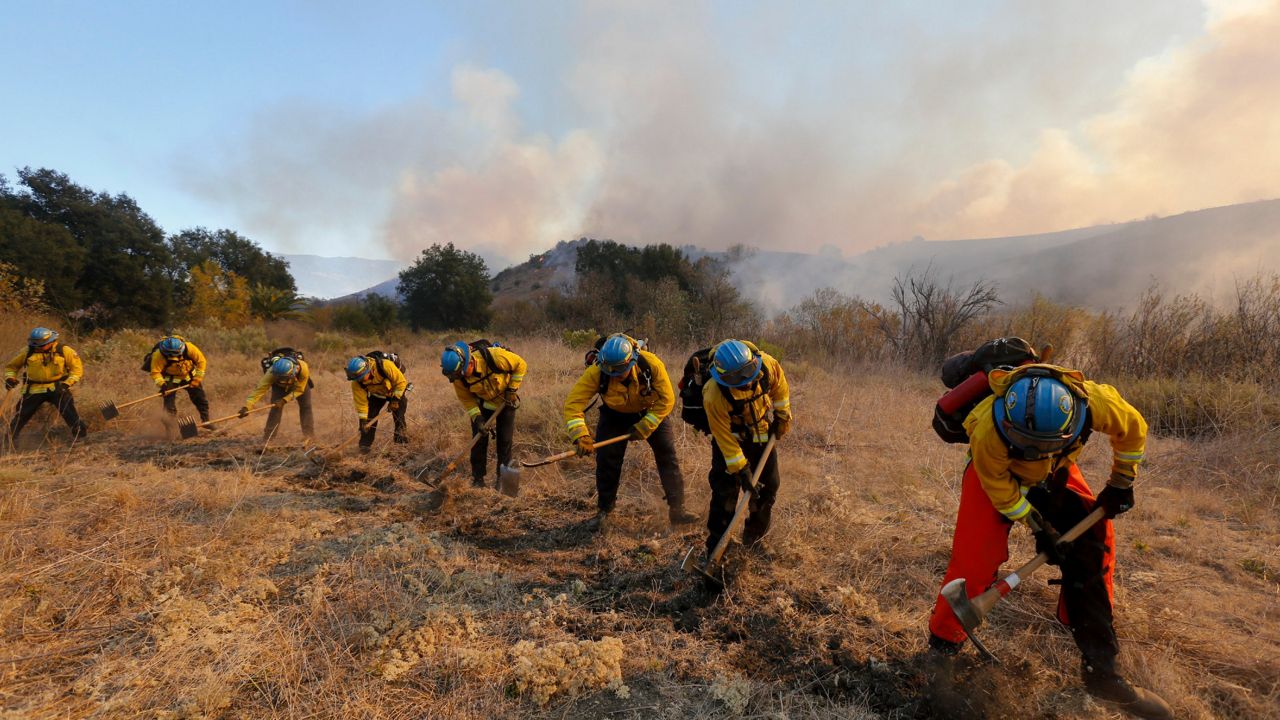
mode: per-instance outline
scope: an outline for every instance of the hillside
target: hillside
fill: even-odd
[[[374,456],[339,455],[321,472],[300,455],[296,410],[287,409],[281,438],[264,448],[260,415],[184,443],[164,442],[154,405],[131,409],[107,428],[92,410],[98,401],[151,392],[135,361],[152,339],[138,332],[78,344],[91,365],[77,398],[96,431],[75,448],[43,412],[0,471],[0,717],[297,718],[765,718],[874,720],[932,718],[921,664],[927,615],[947,558],[964,449],[939,442],[927,428],[937,382],[891,369],[838,374],[821,365],[787,362],[798,425],[781,446],[783,479],[773,530],[760,554],[731,549],[732,584],[724,595],[708,595],[677,569],[684,550],[702,541],[702,530],[668,531],[651,456],[629,452],[614,533],[602,539],[588,531],[594,485],[590,461],[571,461],[525,472],[520,498],[460,487],[440,509],[427,509],[416,473],[432,478],[463,446],[467,424],[449,385],[421,364],[409,410],[412,445],[394,447],[381,429]],[[1180,718],[1277,718],[1280,608],[1275,603],[1280,541],[1273,431],[1245,442],[1230,438],[1198,444],[1155,437],[1133,510],[1118,521],[1117,614],[1125,668],[1170,700]],[[1074,646],[1053,618],[1053,573],[1041,571],[990,616],[983,638],[1005,664],[993,669],[966,650],[960,672],[975,717],[1114,718],[1080,691]],[[283,325],[257,340],[229,331],[193,331],[212,359],[209,386],[215,416],[232,411],[255,380],[257,355],[235,349],[282,344],[311,348],[319,439],[334,445],[355,429],[341,361],[357,347],[323,346],[301,326]],[[530,336],[510,339],[531,362],[516,439],[516,457],[534,458],[565,448],[559,405],[580,367],[579,350]],[[679,424],[678,449],[693,508],[707,508],[708,441]],[[1109,448],[1096,441],[1083,466],[1096,487],[1105,479]],[[441,339],[421,336],[396,345],[409,359],[429,357]],[[1011,558],[1031,557],[1029,534],[1014,532]]]
[[[789,309],[820,287],[831,287],[878,302],[888,299],[894,276],[929,268],[962,284],[984,279],[996,283],[1005,300],[1017,300],[1037,291],[1056,300],[1098,310],[1130,305],[1154,280],[1175,293],[1195,292],[1219,301],[1229,301],[1236,279],[1280,270],[1280,199],[1196,211],[1168,217],[1025,236],[945,241],[914,240],[885,246],[847,258],[838,255],[758,250],[730,255],[689,247],[684,250],[692,257],[709,256],[726,259],[741,289],[769,313]],[[495,306],[539,297],[551,289],[571,286],[578,241],[558,243],[555,248],[495,275]],[[362,290],[392,296],[396,284],[394,280]]]
[[[288,254],[280,256],[289,263],[290,272],[294,278],[300,295],[322,299],[332,299],[355,293],[393,277],[404,267],[401,262],[390,260],[377,260],[354,257],[329,257],[301,254]]]

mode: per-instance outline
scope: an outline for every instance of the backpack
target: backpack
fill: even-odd
[[[711,431],[702,396],[703,387],[709,382],[714,382],[711,373],[713,346],[695,351],[686,362],[682,376],[678,384],[681,407],[681,419],[703,434],[710,435]],[[769,393],[770,385],[768,366],[762,362],[761,373],[756,383],[760,392],[748,398],[737,399],[728,393],[723,393],[731,406],[733,415],[741,415],[749,404]]]
[[[967,443],[969,439],[963,425],[965,419],[980,402],[992,393],[986,374],[997,367],[1012,367],[1040,361],[1040,354],[1025,340],[1014,336],[988,341],[975,350],[958,353],[945,359],[940,369],[940,378],[949,391],[937,401],[932,425],[937,435],[947,443]]]
[[[388,353],[380,350],[374,350],[365,354],[365,356],[375,361],[378,365],[379,370],[383,377],[387,377],[387,373],[383,370],[383,362],[390,362],[399,370],[404,373],[406,368],[402,360],[398,354],[393,352]]]
[[[269,355],[261,359],[261,366],[264,373],[268,371],[273,363],[278,359],[288,357],[300,363],[304,360],[304,355],[302,351],[287,347],[281,347],[271,351]]]
[[[140,369],[146,372],[150,372],[153,356],[159,351],[160,341],[157,341],[153,346],[143,357],[143,361]],[[184,360],[190,360],[190,356],[185,346],[181,357]]]
[[[467,343],[467,347],[481,355],[485,362],[488,373],[474,381],[469,381],[464,378],[463,382],[469,387],[483,382],[495,373],[495,364],[491,349],[496,348],[507,350],[512,350],[509,347],[499,342],[481,338]]]

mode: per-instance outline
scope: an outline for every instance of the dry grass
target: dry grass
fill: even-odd
[[[616,533],[600,541],[584,525],[594,509],[591,463],[573,461],[526,473],[521,498],[462,488],[439,512],[420,513],[416,470],[438,467],[463,444],[466,422],[434,365],[439,338],[401,343],[416,389],[409,409],[414,443],[399,451],[381,430],[375,456],[342,458],[320,474],[296,450],[300,435],[292,408],[274,448],[260,446],[261,416],[182,445],[163,442],[155,407],[142,406],[72,450],[59,423],[45,435],[32,431],[0,475],[0,717],[369,717],[702,717],[929,718],[920,666],[928,615],[947,556],[964,450],[939,443],[927,426],[936,385],[927,378],[872,369],[845,376],[790,362],[799,425],[781,448],[783,486],[766,557],[730,551],[734,583],[714,601],[679,573],[679,558],[703,534],[668,532],[653,461],[641,451],[629,455]],[[1136,679],[1161,691],[1185,718],[1280,717],[1279,484],[1275,434],[1205,443],[1156,439],[1136,509],[1118,522],[1117,602],[1123,661]],[[1022,586],[993,616],[985,638],[1006,665],[994,673],[972,659],[962,672],[979,711],[993,717],[1108,717],[1078,688],[1074,645],[1052,620],[1053,594],[1045,575]],[[518,454],[534,456],[564,448],[557,407],[579,369],[580,351],[532,337],[511,342],[532,363],[517,438]],[[93,360],[78,400],[87,415],[101,399],[145,395],[150,385],[135,366],[150,337],[122,335],[77,344]],[[326,337],[325,350],[312,353],[321,439],[335,444],[355,428],[341,362],[352,348]],[[231,413],[257,377],[257,355],[230,350],[244,340],[227,334],[207,343],[214,414]],[[680,427],[679,447],[693,506],[706,508],[707,441]],[[1095,442],[1084,468],[1094,481],[1105,476],[1106,442]],[[272,342],[307,342],[306,328],[285,325],[270,332]],[[1015,533],[1014,557],[1030,556],[1028,537]],[[24,337],[6,324],[4,338]]]

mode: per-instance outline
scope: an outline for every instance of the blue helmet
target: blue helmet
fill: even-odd
[[[293,378],[299,373],[299,363],[292,358],[286,357],[278,357],[272,364],[269,371],[272,376],[279,379]]]
[[[759,376],[763,365],[762,357],[740,340],[728,340],[719,344],[715,349],[712,359],[711,374],[718,384],[731,388],[738,388],[748,385]]]
[[[471,362],[471,352],[466,343],[459,342],[445,348],[441,357],[441,368],[442,374],[451,379],[455,379],[463,375],[469,367]]]
[[[159,349],[162,355],[169,357],[178,357],[183,355],[186,349],[186,344],[181,338],[174,336],[169,336],[162,339],[159,344]]]
[[[366,357],[358,356],[350,359],[345,368],[346,376],[349,380],[357,381],[362,380],[373,372],[373,363]]]
[[[1087,420],[1087,401],[1077,396],[1061,381],[1042,369],[1029,371],[1011,384],[1003,396],[996,399],[993,410],[995,423],[1001,435],[1010,446],[1021,453],[1022,459],[1033,460],[1042,459],[1069,448],[1080,436]]]
[[[624,334],[619,333],[610,336],[602,345],[596,357],[596,363],[604,374],[611,377],[618,377],[627,373],[637,363],[638,351],[634,342]]]
[[[28,339],[28,346],[33,349],[43,347],[57,340],[59,335],[56,331],[43,327],[37,327],[30,332]]]

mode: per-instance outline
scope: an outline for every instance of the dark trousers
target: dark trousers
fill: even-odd
[[[684,496],[684,482],[677,459],[673,429],[668,415],[646,440],[652,449],[667,503],[672,508],[683,508]],[[598,509],[605,512],[612,511],[615,505],[626,451],[628,443],[624,442],[600,448],[596,452],[596,478]],[[618,412],[602,406],[595,437],[599,441],[627,434],[644,415]]]
[[[304,436],[309,440],[314,439],[314,420],[312,410],[310,393],[312,385],[309,384],[306,390],[295,399],[299,412],[301,428]],[[264,432],[264,442],[271,440],[278,428],[282,417],[282,408],[273,408],[268,415]],[[288,389],[275,385],[271,385],[271,402],[274,403],[284,398],[288,393]]]
[[[391,412],[394,425],[394,442],[403,444],[408,442],[406,433],[407,425],[406,420],[407,398],[402,397],[399,401],[399,408]],[[388,402],[388,398],[368,395],[368,417],[370,421],[377,417]],[[360,434],[359,446],[363,448],[369,448],[374,441],[378,426],[374,426]]]
[[[516,411],[513,407],[504,407],[496,422],[496,452],[498,464],[510,467],[511,461]],[[470,455],[473,479],[473,484],[483,485],[487,469],[487,453],[489,442],[489,436],[486,432],[473,447]],[[495,411],[481,407],[481,422],[487,422]]]
[[[1062,568],[1062,582],[1057,611],[1058,620],[1068,626],[1086,662],[1100,672],[1113,671],[1118,645],[1113,627],[1112,580],[1114,569],[1114,528],[1109,520],[1097,524],[1067,547]],[[977,596],[996,581],[999,568],[1008,558],[1008,536],[1013,524],[997,511],[982,486],[978,475],[971,464],[965,469],[950,560],[943,583],[964,577],[969,597]],[[1026,498],[1054,528],[1064,533],[1083,519],[1094,508],[1094,498],[1078,467],[1073,464],[1057,473],[1055,477],[1029,490]],[[930,620],[931,645],[947,651],[954,651],[968,637],[944,598],[939,597]]]
[[[209,404],[203,386],[193,387],[188,384],[185,388],[189,399],[197,411],[202,422],[209,420]],[[164,396],[163,401],[165,410],[172,415],[176,415],[177,411],[176,405],[178,392]],[[167,383],[163,389],[168,390],[182,383],[172,384]]]
[[[739,496],[740,488],[738,481],[728,473],[725,459],[717,443],[713,439],[711,467],[708,476],[712,494],[707,523],[708,532],[707,545],[708,553],[714,548],[723,534],[730,526]],[[780,485],[778,454],[776,447],[767,460],[757,483],[757,491],[750,499],[743,534],[743,543],[749,546],[759,541],[769,530],[772,510]],[[766,445],[762,443],[742,442],[741,446],[750,471],[754,472]]]
[[[71,391],[64,389],[56,389],[46,392],[23,395],[19,401],[16,414],[11,421],[9,430],[12,442],[16,442],[18,435],[43,404],[48,403],[53,404],[72,433],[74,439],[87,434],[88,428],[77,412]]]

